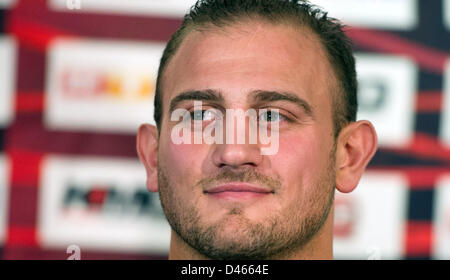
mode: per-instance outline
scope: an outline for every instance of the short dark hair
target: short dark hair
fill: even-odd
[[[333,69],[337,82],[338,92],[333,94],[332,108],[334,131],[334,136],[337,137],[341,129],[349,123],[356,120],[357,102],[357,85],[355,65],[355,61],[352,50],[352,43],[343,30],[344,26],[337,19],[328,17],[327,13],[316,6],[311,4],[306,0],[199,0],[185,16],[181,26],[173,35],[169,41],[163,53],[159,66],[154,104],[154,118],[159,131],[161,126],[162,112],[162,83],[164,70],[180,46],[184,39],[191,31],[208,27],[224,27],[248,19],[266,20],[272,23],[286,23],[308,28],[316,34],[325,48],[327,57]]]

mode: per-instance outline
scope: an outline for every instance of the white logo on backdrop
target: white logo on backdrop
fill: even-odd
[[[47,157],[44,162],[41,176],[39,212],[39,231],[42,243],[44,247],[65,248],[70,244],[74,244],[84,249],[118,250],[158,254],[166,254],[169,248],[170,228],[161,209],[158,194],[149,192],[145,187],[146,177],[145,169],[137,160],[111,159],[104,159],[84,157],[71,158],[53,157]]]
[[[418,0],[342,0],[338,1],[332,0],[313,0],[312,2],[328,11],[331,16],[337,18],[345,23],[350,25],[361,26],[376,28],[390,29],[409,30],[414,28],[418,22]]]
[[[70,7],[73,7],[72,2],[76,1],[81,9],[81,11],[86,12],[90,11],[93,12],[98,12],[143,15],[157,15],[175,17],[182,17],[196,1],[194,0],[166,0],[162,1],[146,0],[68,0],[48,0],[51,9],[64,10],[70,9],[67,1],[71,3]]]
[[[334,249],[334,258],[339,259],[397,259],[402,257],[403,251],[404,221],[406,216],[407,182],[405,178],[399,174],[391,173],[371,172],[367,172],[362,178],[359,185],[352,193],[344,194],[336,191],[335,204]]]
[[[14,102],[15,80],[16,58],[16,44],[14,38],[1,36],[0,39],[0,105],[0,127],[6,126],[12,121],[14,112]]]
[[[358,119],[366,119],[371,121],[374,125],[377,132],[380,146],[400,146],[408,144],[413,135],[414,129],[417,74],[417,67],[413,62],[406,58],[394,56],[382,55],[356,54],[356,67],[358,75],[359,88],[358,97],[359,106],[358,111]]]
[[[48,57],[48,77],[46,87],[46,100],[45,123],[50,129],[57,129],[105,131],[135,133],[142,122],[154,123],[153,118],[153,101],[157,71],[164,44],[160,43],[128,43],[124,42],[92,40],[80,41],[60,40],[53,43],[50,47]]]

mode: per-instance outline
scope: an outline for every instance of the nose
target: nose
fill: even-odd
[[[227,110],[226,120],[224,120],[223,126],[225,129],[222,136],[224,141],[219,144],[215,144],[212,156],[213,162],[217,167],[226,167],[237,168],[242,166],[249,167],[256,167],[260,165],[263,159],[259,143],[255,134],[257,134],[255,119],[247,118],[242,115],[239,110],[235,111]],[[246,124],[242,126],[243,122]]]
[[[223,144],[216,144],[213,156],[213,161],[217,167],[222,167],[226,166],[235,168],[242,166],[251,166],[255,167],[261,164],[262,159],[262,155],[259,144],[254,142],[254,136],[252,141],[250,135],[251,133],[255,134],[256,133],[253,129],[255,124],[251,123],[247,118],[245,126],[241,126],[237,125],[238,120],[228,121],[225,125],[226,128],[223,135],[224,139]],[[244,136],[244,141],[240,137]]]
[[[262,158],[258,145],[254,144],[229,144],[225,143],[216,145],[213,155],[213,160],[214,164],[218,167],[228,167],[237,168],[245,166],[257,167],[261,164]]]

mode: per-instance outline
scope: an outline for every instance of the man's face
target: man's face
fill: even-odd
[[[158,150],[158,185],[164,210],[168,220],[176,234],[197,251],[209,258],[268,258],[287,254],[289,250],[303,246],[316,234],[329,215],[334,192],[335,177],[331,90],[334,76],[321,45],[313,34],[305,29],[296,29],[283,25],[275,25],[259,22],[245,22],[223,29],[212,28],[203,32],[194,31],[187,36],[166,69],[163,79],[163,115]],[[202,100],[203,110],[212,109],[278,109],[281,117],[272,119],[279,124],[279,151],[272,155],[261,155],[262,144],[175,144],[171,139],[171,131],[178,122],[170,120],[170,104],[178,95],[190,91],[207,91],[222,97],[209,100]],[[295,102],[290,98],[260,98],[260,92],[275,92],[296,97],[300,102]],[[193,110],[194,99],[176,102],[174,109]]]

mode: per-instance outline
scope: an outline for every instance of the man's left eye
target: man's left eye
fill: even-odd
[[[264,111],[260,113],[259,118],[260,121],[271,122],[278,122],[286,120],[286,116],[285,118],[282,114],[280,114],[278,110],[264,110]]]

